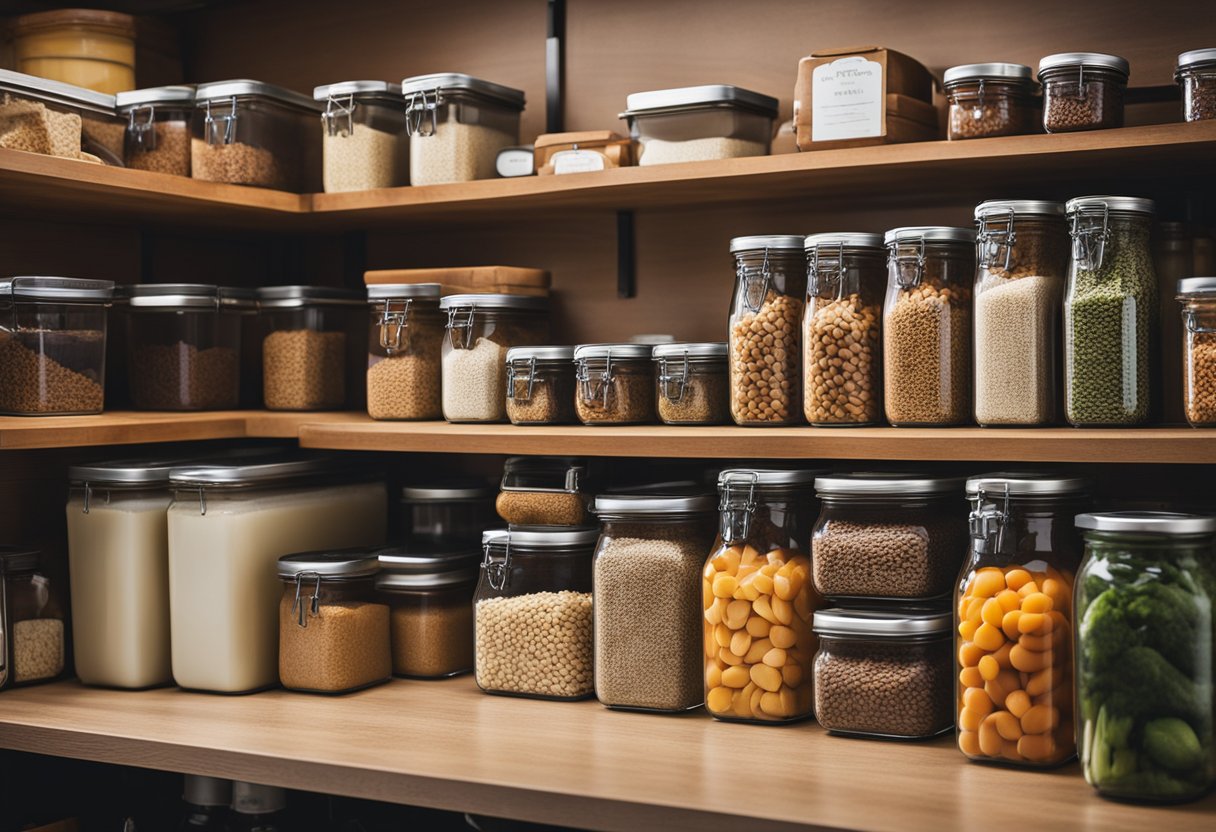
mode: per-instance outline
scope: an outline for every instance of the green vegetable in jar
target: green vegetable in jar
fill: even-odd
[[[1152,760],[1170,770],[1184,772],[1201,766],[1204,752],[1195,733],[1187,722],[1177,718],[1170,717],[1154,720],[1146,724],[1144,731],[1144,749]]]

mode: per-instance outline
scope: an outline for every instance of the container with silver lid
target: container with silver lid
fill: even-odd
[[[1195,427],[1216,427],[1216,277],[1191,277],[1178,282],[1177,299],[1182,305],[1183,343],[1183,403],[1188,422]]]
[[[983,63],[954,66],[944,72],[943,83],[949,104],[948,125],[948,140],[1029,134],[1037,131],[1039,118],[1035,84],[1030,67],[1011,63]]]
[[[528,425],[572,424],[576,421],[575,403],[576,395],[574,348],[569,346],[513,347],[506,352],[507,385],[506,396],[506,414],[513,425]]]
[[[494,509],[496,488],[480,480],[432,482],[425,485],[403,486],[400,496],[402,518],[400,539],[409,540],[415,537],[430,538],[440,537],[446,539],[465,538],[478,542],[483,530],[494,525],[497,519]]]
[[[626,97],[627,110],[619,115],[628,122],[632,137],[641,145],[639,164],[643,166],[750,156],[768,155],[779,102],[774,98],[742,88],[729,85],[704,85],[698,86],[634,93]]]
[[[0,147],[73,159],[95,157],[107,165],[123,166],[124,121],[115,110],[115,96],[61,82],[0,68],[0,121],[11,125],[0,137]]]
[[[316,87],[312,97],[325,107],[321,120],[324,192],[329,193],[358,191],[409,185],[409,144],[400,85],[381,81],[364,80],[335,83]]]
[[[366,297],[363,291],[329,287],[299,286],[272,286],[257,290],[258,305],[262,324],[263,396],[266,409],[303,411],[340,409],[357,396],[357,390],[348,390],[348,368],[363,365],[363,353]],[[352,388],[356,379],[362,382],[362,374],[351,372]]]
[[[374,420],[426,420],[442,418],[441,395],[441,346],[444,339],[444,317],[439,310],[440,285],[433,283],[415,284],[373,284],[368,286],[367,295],[370,311],[370,336],[368,342],[366,381],[368,413]]]
[[[1174,77],[1182,89],[1184,119],[1188,122],[1216,119],[1216,47],[1188,51],[1179,55]]]
[[[1103,53],[1072,52],[1049,55],[1039,62],[1038,77],[1043,89],[1043,125],[1047,132],[1054,133],[1123,127],[1124,117],[1124,96],[1130,72],[1128,61],[1120,57]]]
[[[173,85],[121,92],[116,95],[116,109],[126,122],[124,149],[124,161],[128,168],[182,176],[190,176],[191,141],[190,134],[195,94],[195,85]]]
[[[658,416],[665,425],[717,425],[729,422],[728,347],[724,342],[705,343],[671,343],[655,345],[652,350],[652,358],[656,366]]]
[[[523,91],[459,73],[438,73],[407,78],[401,82],[401,93],[405,101],[406,129],[410,138],[410,182],[414,185],[430,185],[493,178],[496,173],[496,163],[499,151],[519,144],[520,114],[526,105]]]
[[[589,474],[587,462],[578,458],[560,457],[518,456],[509,458],[505,461],[500,493],[496,502],[496,510],[502,519],[511,525],[580,526],[586,521],[586,509]]]
[[[238,79],[201,84],[197,87],[191,147],[191,176],[198,180],[257,186],[301,193],[320,191],[321,169],[321,139],[315,124],[324,108],[310,97],[294,91],[255,80]]]
[[[616,343],[612,344],[586,344],[576,347],[573,354],[577,384],[575,403],[577,416],[582,423],[588,425],[649,423],[655,421],[655,376],[652,355],[653,347],[644,344]]]

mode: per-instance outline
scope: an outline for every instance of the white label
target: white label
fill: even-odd
[[[558,152],[550,158],[556,175],[597,171],[605,170],[605,157],[600,153],[593,151],[569,150]]]
[[[877,137],[882,136],[883,92],[882,65],[861,56],[850,56],[816,67],[812,74],[812,142]]]
[[[533,174],[534,156],[532,150],[516,148],[508,148],[499,152],[496,161],[496,169],[500,177],[510,177],[529,176]]]

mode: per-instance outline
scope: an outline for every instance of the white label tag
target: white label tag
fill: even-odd
[[[598,171],[605,170],[605,158],[602,154],[592,151],[569,150],[558,152],[551,157],[555,175]]]
[[[883,92],[882,65],[861,56],[849,56],[814,68],[812,82],[812,142],[862,138],[882,136]]]

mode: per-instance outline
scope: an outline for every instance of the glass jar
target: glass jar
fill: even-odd
[[[816,426],[869,425],[881,423],[882,389],[881,325],[883,294],[886,280],[885,253],[881,235],[860,233],[830,233],[807,236],[804,243],[808,264],[808,282],[806,308],[802,320],[804,402],[807,421]]]
[[[69,415],[102,413],[104,400],[107,312],[114,292],[113,282],[59,277],[0,277],[0,413],[12,415]]]
[[[66,633],[64,617],[56,589],[40,569],[40,554],[38,550],[14,546],[0,546],[0,690],[33,683],[52,681],[64,676],[66,668]]]
[[[970,229],[941,227],[908,227],[889,230],[883,238],[888,251],[889,276],[883,322],[886,419],[894,426],[946,426],[964,423],[971,417],[972,347],[972,285],[975,274],[975,232]]]
[[[806,548],[816,510],[813,488],[816,471],[725,469],[718,477],[721,510],[719,536],[702,572],[702,594],[706,708],[716,719],[766,724],[785,723],[809,717],[813,709],[812,676],[817,640],[811,626],[813,612],[823,604],[812,585]]]
[[[506,413],[513,425],[541,425],[570,424],[576,421],[576,384],[573,347],[563,346],[514,347],[506,352],[507,391]]]
[[[1073,199],[1066,204],[1072,239],[1072,254],[1064,303],[1065,401],[1067,421],[1076,426],[1131,425],[1144,424],[1150,416],[1153,360],[1158,316],[1158,291],[1150,245],[1150,229],[1155,203],[1145,198],[1099,196]]]
[[[1054,54],[1043,58],[1039,64],[1038,77],[1043,89],[1043,126],[1048,133],[1057,133],[1122,127],[1124,120],[1124,97],[1130,70],[1128,62],[1121,57],[1098,53],[1075,52]]]
[[[1020,474],[992,474],[967,480],[967,494],[973,505],[970,516],[971,546],[958,585],[955,608],[958,685],[957,742],[962,753],[975,760],[1031,767],[1053,766],[1070,760],[1075,754],[1072,675],[1073,585],[1081,549],[1071,518],[1086,504],[1088,484],[1081,479]]]
[[[1182,361],[1183,369],[1183,404],[1188,422],[1195,427],[1216,427],[1216,277],[1195,277],[1179,281],[1177,299],[1182,303],[1183,343]]]
[[[642,344],[587,344],[576,347],[574,353],[577,387],[575,399],[575,410],[580,421],[586,425],[621,424],[637,424],[653,422],[656,418],[654,365],[651,359],[654,347]]]
[[[733,238],[729,248],[736,261],[736,278],[729,321],[731,416],[738,425],[783,426],[797,424],[803,419],[799,372],[799,331],[806,288],[806,257],[803,249],[804,237],[793,235],[765,235]]]
[[[287,796],[284,788],[237,781],[232,786],[232,802],[226,828],[227,832],[288,832],[292,828],[287,813]]]
[[[126,124],[123,159],[127,168],[189,177],[191,155],[190,134],[194,103],[195,89],[193,85],[174,85],[118,93],[115,100],[118,113],[126,118]]]
[[[1159,512],[1116,512],[1078,515],[1075,522],[1085,535],[1085,559],[1078,577],[1077,700],[1080,711],[1080,762],[1086,779],[1104,797],[1157,802],[1177,802],[1196,799],[1216,785],[1216,700],[1212,700],[1216,595],[1216,517]]]
[[[198,775],[185,775],[182,799],[184,806],[182,812],[182,820],[177,828],[179,832],[227,832],[225,819],[232,799],[232,782],[228,780]]]
[[[662,423],[672,425],[720,425],[730,421],[728,382],[728,345],[724,342],[708,343],[676,343],[655,345],[652,350],[652,358],[656,365],[657,397],[657,413]]]
[[[619,116],[627,121],[632,138],[639,144],[639,166],[768,155],[779,102],[772,97],[730,85],[705,85],[691,87],[633,93],[626,98],[627,110]]]
[[[115,96],[66,83],[7,70],[0,70],[0,120],[12,125],[0,139],[0,147],[73,159],[90,158],[112,166],[122,166],[125,123],[115,110]]]
[[[977,229],[977,267],[974,292],[974,407],[976,421],[982,425],[1049,425],[1058,419],[1059,322],[1067,270],[1069,243],[1063,203],[1025,200],[1000,200],[981,203],[975,210]]]
[[[542,345],[549,337],[549,306],[546,298],[503,294],[462,294],[443,297],[438,308],[447,314],[446,334],[442,344],[442,416],[450,422],[506,422],[506,354],[511,347]]]
[[[1179,55],[1174,77],[1182,89],[1184,118],[1187,122],[1216,119],[1216,47],[1189,51]]]
[[[402,487],[400,501],[402,520],[400,539],[408,540],[414,537],[451,539],[465,537],[479,544],[482,530],[495,524],[497,517],[494,509],[496,489],[480,481],[467,481]]]
[[[405,112],[401,105],[401,86],[381,81],[349,81],[316,87],[312,98],[324,106],[322,117],[322,175],[324,192],[336,193],[409,185],[409,138],[405,129]]]
[[[832,734],[897,739],[924,739],[953,729],[951,634],[951,614],[945,611],[834,609],[817,611],[812,618],[819,645],[814,664],[815,715],[820,724]]]
[[[525,106],[525,97],[522,91],[459,73],[441,73],[407,78],[401,82],[401,91],[406,103],[406,127],[409,137],[410,183],[417,186],[495,178],[496,161],[499,151],[519,144],[520,114]]]
[[[475,596],[475,675],[478,686],[485,692],[545,699],[576,700],[593,696],[592,556],[598,536],[597,529],[546,529],[518,527],[507,530],[487,531],[483,536],[484,555]]]
[[[588,467],[586,461],[570,457],[536,457],[521,456],[508,458],[505,462],[500,494],[496,501],[496,509],[500,517],[510,525],[579,526],[587,521],[587,502],[586,491]]]
[[[371,335],[367,343],[367,414],[374,419],[440,419],[443,415],[439,387],[442,375],[439,354],[443,346],[443,316],[439,310],[439,283],[401,283],[397,284],[374,284],[367,287],[367,299],[371,306]]]
[[[361,365],[363,336],[361,313],[365,300],[364,292],[328,287],[294,286],[275,286],[258,289],[257,296],[264,334],[262,343],[264,404],[267,409],[303,411],[341,409],[348,402],[347,367],[356,352]]]
[[[612,708],[676,713],[698,707],[704,702],[701,611],[697,579],[714,536],[715,502],[711,496],[677,497],[616,495],[596,497],[594,510],[603,525],[593,564],[595,660],[595,691],[600,703]]]
[[[481,553],[476,543],[445,538],[414,538],[409,545],[383,550],[378,554],[382,573],[377,579],[376,587],[381,599],[389,605],[393,674],[404,678],[439,679],[471,672],[473,668],[473,602]]]
[[[943,84],[949,105],[947,138],[951,140],[1030,134],[1036,132],[1039,114],[1035,97],[1036,87],[1030,67],[1011,63],[987,63],[955,66],[945,70]]]
[[[928,478],[905,474],[861,473],[819,477],[814,484],[822,506],[811,537],[812,580],[817,593],[838,603],[888,601],[904,603],[948,600],[966,549],[967,529],[962,500],[962,481],[952,478]]]

